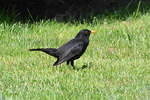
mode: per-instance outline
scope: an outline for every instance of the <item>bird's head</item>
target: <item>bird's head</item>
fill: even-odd
[[[89,38],[90,34],[94,34],[96,31],[86,29],[82,29],[82,31],[81,29],[75,38]]]

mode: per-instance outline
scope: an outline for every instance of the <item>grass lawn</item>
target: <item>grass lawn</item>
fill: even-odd
[[[78,22],[74,23],[64,22],[57,22],[53,20],[43,20],[38,22],[28,23],[15,22],[13,19],[5,15],[1,10],[0,15],[0,98],[8,100],[150,100],[150,11],[145,8],[144,9],[136,7],[138,9],[131,13],[127,13],[126,9],[123,13],[122,11],[114,12],[108,15],[94,17],[92,22],[88,22],[88,20],[83,23]],[[76,35],[79,30],[84,29],[82,28],[93,29],[97,31],[94,35],[91,35],[90,39],[90,43],[88,48],[84,55],[79,59],[75,61],[76,70],[73,70],[71,66],[68,66],[64,63],[56,68],[52,66],[56,60],[55,58],[41,52],[29,52],[29,48],[37,48],[58,47],[65,43]]]

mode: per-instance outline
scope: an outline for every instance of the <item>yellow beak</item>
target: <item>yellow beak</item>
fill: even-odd
[[[91,34],[93,34],[97,31],[93,30],[92,29]]]

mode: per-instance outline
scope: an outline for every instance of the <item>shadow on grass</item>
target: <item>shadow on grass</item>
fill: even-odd
[[[90,67],[93,66],[92,62],[88,62],[90,63],[87,63],[83,65],[81,65],[83,66],[79,68],[75,68],[75,70],[80,71],[78,70],[88,69],[92,68]]]
[[[87,69],[88,67],[88,65],[84,65],[80,68],[77,68],[73,69],[78,71],[83,69]]]

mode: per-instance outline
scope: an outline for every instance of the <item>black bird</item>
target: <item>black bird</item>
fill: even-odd
[[[56,66],[66,61],[67,61],[67,66],[70,62],[74,70],[75,66],[74,68],[74,60],[75,60],[81,57],[81,56],[85,51],[89,43],[89,38],[90,34],[97,32],[95,31],[91,31],[87,29],[83,29],[75,36],[76,37],[65,44],[58,48],[42,48],[34,49],[30,49],[30,51],[41,51],[46,53],[57,58],[57,61],[52,65],[55,66]]]

